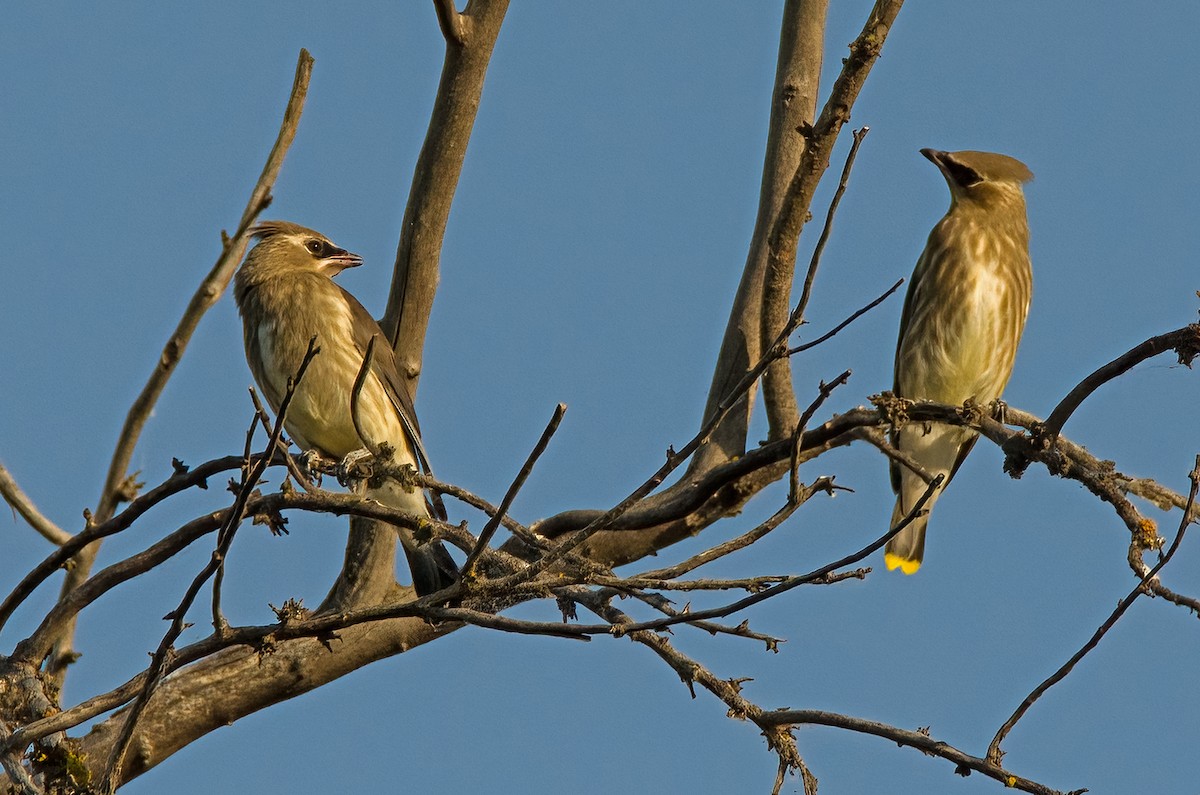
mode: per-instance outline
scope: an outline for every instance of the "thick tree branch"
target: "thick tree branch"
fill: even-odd
[[[471,0],[463,12],[457,12],[453,0],[433,0],[446,45],[443,68],[426,136],[415,169],[403,218],[393,276],[381,326],[391,345],[402,377],[415,400],[422,367],[422,352],[439,278],[440,255],[452,205],[481,98],[488,66],[508,5],[508,0]],[[343,569],[321,609],[344,609],[388,599],[398,587],[394,573],[396,542],[394,529],[361,519],[352,519]]]
[[[788,306],[796,260],[798,237],[786,241],[780,240],[778,231],[784,226],[778,222],[772,232],[767,278],[764,288],[764,338],[768,338],[789,323]],[[764,404],[769,424],[768,439],[784,438],[799,421],[799,412],[788,356],[781,356],[768,367],[763,379]],[[859,148],[870,128],[864,126],[853,133],[853,143],[847,156],[838,185],[830,202],[822,230],[812,254],[799,300],[791,316],[803,321],[812,293],[812,289],[824,249],[830,236],[837,208],[847,187],[850,174]],[[779,246],[790,246],[790,250],[780,250]]]
[[[763,320],[764,336],[784,327],[790,300],[799,236],[808,218],[813,195],[827,168],[841,128],[849,119],[851,110],[902,6],[903,0],[877,0],[862,31],[850,47],[850,53],[817,120],[811,127],[801,161],[790,183],[770,232],[768,247],[768,260],[763,290]],[[773,363],[764,379],[764,400],[770,425],[769,438],[777,439],[786,437],[795,425],[797,412],[789,363],[783,359]],[[815,266],[810,266],[801,303],[806,304],[815,270]],[[847,164],[847,171],[853,158],[853,149]]]
[[[141,772],[208,731],[231,720],[321,685],[370,661],[403,651],[454,627],[433,630],[420,619],[401,617],[378,620],[379,616],[411,610],[423,616],[429,608],[410,602],[408,608],[400,604],[359,611],[354,621],[370,621],[370,629],[356,624],[338,630],[336,639],[325,638],[334,652],[308,637],[270,641],[272,653],[264,657],[260,668],[257,654],[239,647],[218,651],[190,667],[167,677],[147,704],[145,716],[132,740],[126,778]],[[286,506],[323,507],[340,512],[358,512],[394,522],[406,520],[395,511],[355,495],[295,492],[266,495],[248,505],[247,510],[269,510]],[[832,446],[851,443],[863,427],[877,427],[887,422],[881,412],[857,409],[804,433],[804,456],[816,455]],[[964,412],[962,408],[920,404],[909,407],[907,420],[976,423],[986,436],[1001,444],[1026,437],[976,413]],[[719,471],[729,482],[772,469],[772,461],[784,473],[792,453],[791,439],[764,446]],[[700,611],[632,625],[627,629],[646,631],[723,616],[762,600],[759,593],[715,611]],[[85,738],[82,748],[103,757],[125,716],[118,712]],[[788,589],[804,582],[818,583],[837,569],[879,547],[886,536],[857,553],[803,577],[791,578],[775,588]],[[1085,461],[1065,439],[1056,452],[1061,470],[1082,481],[1100,474],[1085,472]],[[211,686],[224,687],[220,712],[211,714]],[[1008,418],[1031,426],[1038,419],[1011,409]],[[564,631],[583,634],[608,628],[573,625]],[[241,639],[243,643],[255,636],[266,639],[271,633],[263,629]],[[479,616],[447,612],[444,616],[478,620]],[[334,623],[349,618],[333,614],[324,619]],[[109,709],[122,702],[107,700]]]
[[[457,11],[454,0],[434,0],[434,4],[441,30],[448,43],[452,43],[460,46],[465,43],[465,23],[463,15]]]
[[[455,12],[452,0],[434,0],[440,24],[447,36],[444,64],[428,130],[418,158],[403,219],[391,288],[381,325],[394,350],[401,373],[415,398],[420,375],[423,347],[439,275],[440,253],[452,204],[482,94],[488,65],[508,6],[508,0],[471,0],[463,12]]]
[[[749,250],[716,363],[703,418],[711,417],[755,362],[761,358],[764,348],[762,313],[763,286],[768,256],[767,242],[788,187],[800,163],[806,140],[797,130],[809,128],[815,119],[824,45],[824,37],[828,0],[788,0],[784,7],[758,209]],[[754,393],[751,388],[693,458],[688,471],[689,478],[740,456],[745,450]]]

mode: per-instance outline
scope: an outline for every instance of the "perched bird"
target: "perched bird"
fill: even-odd
[[[960,405],[969,399],[983,406],[999,399],[1011,374],[1033,289],[1028,245],[1029,233],[1022,185],[1034,176],[1024,164],[1006,155],[973,151],[945,152],[926,148],[920,152],[940,169],[951,191],[950,209],[932,230],[912,276],[905,299],[896,353],[894,394],[904,398]],[[942,424],[907,423],[891,435],[894,446],[913,457],[931,475],[945,475],[945,480],[924,505],[926,512],[916,518],[887,544],[884,561],[888,569],[900,568],[905,574],[914,574],[923,560],[928,513],[975,443],[978,434],[967,428]],[[893,529],[910,513],[929,486],[916,474],[893,460],[890,473],[897,498],[891,522]]]
[[[272,221],[259,224],[251,232],[259,240],[236,273],[234,294],[243,322],[246,358],[255,379],[272,408],[278,412],[290,378],[295,376],[314,336],[320,349],[296,389],[284,422],[287,432],[299,447],[339,461],[363,448],[377,453],[382,442],[394,451],[393,463],[429,470],[410,393],[397,367],[392,350],[376,321],[352,295],[331,280],[344,269],[361,265],[362,258],[335,245],[322,234],[289,222]],[[418,545],[410,528],[397,527],[419,596],[449,586],[456,573],[453,560],[439,542]],[[367,489],[366,495],[388,506],[422,516],[431,516],[425,494],[389,480]],[[371,368],[357,399],[358,430],[352,412],[353,389],[371,338],[375,338]]]

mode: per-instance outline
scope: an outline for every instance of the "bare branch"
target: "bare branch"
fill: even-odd
[[[748,547],[773,531],[791,516],[800,504],[790,499],[782,507],[766,520],[747,532],[695,555],[671,567],[656,569],[635,575],[635,579],[674,579],[719,558]]]
[[[60,546],[68,542],[72,536],[41,513],[33,502],[18,485],[7,468],[0,464],[0,496],[35,530],[50,542]]]
[[[943,741],[935,739],[926,731],[909,731],[874,721],[817,710],[792,710],[788,709],[764,713],[759,720],[763,723],[780,726],[821,725],[844,729],[887,739],[900,745],[914,748],[928,755],[947,760],[955,764],[957,774],[967,775],[973,770],[1002,783],[1007,787],[1039,795],[1065,795],[1059,791],[1025,778],[1018,776],[987,760],[972,756]],[[1082,792],[1078,790],[1071,794]]]
[[[282,438],[277,446],[277,452],[284,459],[290,475],[305,491],[312,491],[315,487],[307,473],[303,472],[289,451],[290,442],[286,438]],[[272,423],[269,415],[259,399],[255,388],[251,386],[248,390],[259,422],[265,433],[269,436],[271,435]]]
[[[415,399],[420,373],[426,331],[439,278],[440,255],[448,218],[482,94],[488,65],[508,6],[508,0],[472,0],[465,12],[455,12],[452,0],[434,0],[443,34],[448,33],[443,69],[426,136],[416,165],[403,219],[392,283],[385,312],[380,324],[393,349],[400,372]]]
[[[437,635],[421,629],[421,618],[395,618],[395,625],[384,618],[388,611],[395,615],[431,615],[423,605],[409,602],[407,607],[402,603],[383,606],[376,613],[358,612],[354,620],[372,621],[372,631],[367,638],[352,629],[338,632],[349,645],[353,636],[355,642],[366,642],[365,649],[355,649],[355,655],[366,654],[375,659],[428,640]],[[354,495],[321,493],[311,494],[292,492],[267,495],[250,504],[247,509],[269,511],[289,506],[346,513],[359,513],[395,523],[405,521],[405,515]],[[189,673],[182,679],[175,677],[162,683],[161,688],[168,687],[181,698],[204,699],[203,691],[193,688],[201,681],[212,681],[204,671],[225,671],[233,677],[241,664],[237,651],[227,644],[252,642],[251,637],[266,637],[276,630],[282,638],[287,633],[276,628],[259,630],[256,634],[239,634],[235,629],[229,638],[207,640],[207,655],[213,654],[215,649],[227,649],[211,659],[197,664],[204,666],[195,674]],[[175,695],[159,707],[153,707],[153,715],[147,714],[142,723],[144,727],[134,733],[139,737],[155,737],[156,743],[153,750],[146,750],[135,737],[134,746],[139,749],[131,775],[155,764],[178,747],[185,733],[193,737],[205,730],[197,724],[185,728],[167,726],[162,722],[170,716],[161,712],[162,708],[174,711],[184,708]],[[856,439],[855,429],[877,427],[886,420],[878,412],[856,409],[805,433],[805,458],[841,444],[846,444]],[[962,407],[951,407],[916,404],[911,409],[911,421],[936,421],[962,423],[978,422],[985,435],[1000,444],[1006,444],[1015,437],[1022,438],[1020,434],[996,423],[987,417],[964,414]],[[247,714],[282,697],[262,678],[275,675],[263,672],[252,663],[253,676],[247,676],[244,683],[239,680],[239,691],[246,690],[246,695],[230,696],[230,715]],[[791,446],[789,441],[773,443],[747,454],[746,458],[713,473],[722,475],[726,483],[732,483],[754,472],[771,466],[770,461],[782,461],[791,455]],[[694,612],[664,619],[658,628],[653,622],[629,626],[628,629],[661,628],[674,624],[701,623],[718,615],[705,612]],[[104,722],[106,730],[95,737],[89,736],[88,748],[111,748],[112,729],[119,728],[125,714],[120,713]],[[1077,451],[1064,439],[1055,455],[1069,462],[1073,477],[1082,478],[1081,471],[1089,464],[1082,458],[1073,458]],[[317,673],[311,683],[307,679],[305,688],[318,686],[330,676],[337,676],[349,671],[339,663]],[[593,627],[573,625],[568,628],[557,625],[560,632],[586,634],[594,632],[612,632],[608,626]],[[1008,420],[1032,425],[1037,419],[1010,409]],[[825,582],[843,576],[830,571],[814,573],[813,583]],[[301,641],[286,641],[275,645],[276,653],[292,659],[289,644]],[[290,681],[294,681],[295,671],[286,668],[278,669],[273,665],[269,668]],[[394,645],[390,629],[385,627],[393,627],[404,639],[402,647]],[[330,615],[326,629],[346,620],[347,616]],[[476,617],[471,614],[446,614],[446,619],[469,620]],[[137,686],[123,691],[125,700],[140,691]],[[388,644],[377,644],[377,633],[383,632],[389,639]],[[104,702],[109,710],[122,702],[111,697]],[[533,597],[542,586],[539,581],[528,594]],[[721,610],[736,610],[741,606],[735,603]],[[18,731],[13,740],[30,737]],[[850,572],[845,576],[861,576],[861,572]],[[886,541],[886,537],[871,547],[876,548]],[[159,744],[159,734],[173,739],[165,739]],[[96,706],[99,702],[91,702],[92,708],[104,712]],[[312,661],[305,660],[304,665],[307,671]],[[72,715],[82,714],[72,709]],[[180,649],[181,656],[188,649]],[[160,703],[156,696],[152,703]],[[1111,468],[1106,472],[1112,478]]]
[[[1032,705],[1049,689],[1066,677],[1078,662],[1092,650],[1125,613],[1139,595],[1148,590],[1147,586],[1168,563],[1180,546],[1189,524],[1190,513],[1200,489],[1200,455],[1197,455],[1194,468],[1189,475],[1191,487],[1187,502],[1176,536],[1168,551],[1121,602],[1105,622],[1100,626],[1089,640],[1064,664],[1030,693],[1001,727],[989,745],[987,759],[998,766],[1004,756],[999,746]]]
[[[782,328],[794,324],[796,328],[802,322],[811,298],[813,284],[826,245],[830,235],[836,211],[845,192],[853,165],[862,142],[869,131],[869,127],[864,126],[853,133],[853,142],[846,158],[840,180],[828,207],[823,228],[812,254],[800,297],[789,318],[788,311],[800,232],[807,218],[811,195],[802,207],[788,201],[801,183],[794,177],[783,207],[801,215],[798,222],[781,212],[772,229],[769,244],[769,258],[763,298],[763,339],[769,339]],[[798,423],[798,410],[788,357],[781,356],[768,367],[763,378],[763,398],[769,425],[768,439],[786,438]],[[815,150],[808,148],[799,168],[813,167],[807,156]],[[831,134],[836,138],[838,129],[833,129]]]
[[[1044,425],[1043,435],[1051,444],[1071,415],[1096,389],[1126,372],[1140,362],[1170,350],[1177,352],[1180,363],[1189,366],[1195,357],[1200,354],[1200,324],[1191,324],[1182,328],[1153,337],[1141,343],[1114,360],[1104,365],[1085,378],[1054,408]]]
[[[763,285],[762,327],[764,339],[783,326],[793,278],[798,240],[806,221],[814,192],[825,171],[841,128],[848,121],[850,111],[866,79],[901,8],[903,0],[877,0],[859,37],[851,44],[850,53],[818,118],[807,130],[807,143],[770,227],[767,260]],[[784,439],[796,424],[797,412],[789,366],[784,359],[773,363],[764,380],[764,402],[767,408],[771,439]]]
[[[797,131],[810,128],[815,119],[824,48],[824,37],[828,0],[788,0],[783,7],[779,46],[757,216],[740,282],[732,305],[702,417],[713,417],[730,394],[738,394],[739,400],[725,420],[717,426],[689,465],[689,479],[735,458],[745,451],[755,388],[742,394],[735,386],[761,357],[766,341],[763,337],[763,287],[768,257],[768,238],[806,146],[806,138]]]
[[[461,46],[465,43],[464,17],[456,9],[454,0],[433,0],[440,28],[448,43]]]
[[[239,468],[242,458],[231,456],[211,461],[189,470],[178,471],[157,487],[133,500],[122,512],[103,524],[91,524],[57,549],[28,573],[0,605],[0,630],[4,627],[14,611],[36,588],[57,571],[65,566],[78,551],[93,542],[125,530],[150,509],[173,495],[192,487],[206,488],[207,480],[219,473]],[[61,597],[60,602],[73,598],[68,594]]]
[[[462,569],[466,577],[474,576],[474,567],[477,560],[492,538],[539,458],[543,454],[565,415],[566,405],[559,403],[541,436],[504,496],[497,510],[489,520],[480,534],[476,545],[469,555]]]
[[[177,366],[201,318],[224,292],[245,250],[250,228],[259,214],[271,202],[271,191],[296,133],[306,98],[313,62],[307,50],[301,49],[294,82],[279,133],[232,238],[225,239],[221,254],[216,263],[197,289],[176,328],[164,348],[153,373],[129,411],[115,450],[99,505],[95,512],[97,521],[103,522],[110,518],[120,497],[120,484],[126,480],[130,460],[142,429],[163,389]]]
[[[881,295],[866,305],[856,311],[828,332],[811,341],[789,349],[786,353],[789,357],[808,350],[822,344],[836,335],[864,314],[880,304],[894,293],[904,283],[905,279],[900,279]]]
[[[819,386],[818,394],[799,418],[791,440],[792,447],[791,451],[789,487],[789,502],[799,505],[811,497],[815,490],[802,490],[799,475],[800,457],[802,453],[804,435],[811,419],[837,387],[845,384],[851,375],[851,370],[845,370],[828,384],[822,381]],[[832,494],[833,478],[826,478],[825,490]]]
[[[443,68],[426,136],[416,164],[400,230],[396,259],[385,312],[379,323],[392,348],[401,378],[415,402],[421,372],[424,342],[439,279],[440,255],[449,215],[481,99],[488,65],[508,6],[508,0],[471,0],[465,12],[456,11],[453,0],[436,0],[434,5],[446,43]],[[400,586],[394,581],[395,530],[356,518],[351,523],[342,572],[319,609],[336,610],[390,598]]]

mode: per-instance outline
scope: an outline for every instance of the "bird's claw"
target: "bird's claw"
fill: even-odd
[[[997,398],[992,405],[992,418],[1000,424],[1007,425],[1007,415],[1008,405],[1003,399]]]
[[[375,457],[371,451],[365,448],[361,448],[347,454],[337,466],[337,478],[342,485],[346,485],[352,481],[359,481],[369,479],[373,473],[373,468],[372,464]]]
[[[327,470],[325,459],[316,450],[307,450],[302,452],[295,457],[297,467],[304,476],[310,481],[319,485],[323,473]]]

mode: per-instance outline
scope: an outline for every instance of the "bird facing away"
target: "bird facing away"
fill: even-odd
[[[999,399],[1012,372],[1031,297],[1032,278],[1028,247],[1029,233],[1022,185],[1034,176],[1024,164],[1006,155],[973,151],[945,152],[926,148],[920,152],[939,168],[951,191],[950,209],[932,230],[917,263],[906,294],[896,352],[894,393],[899,397],[958,405],[970,400],[982,406]],[[907,423],[892,434],[893,445],[916,460],[931,476],[944,475],[943,483],[926,501],[923,512],[886,544],[885,563],[889,570],[899,568],[907,575],[916,572],[923,560],[928,513],[977,440],[975,430],[943,424]],[[929,486],[906,466],[891,462],[891,480],[897,498],[890,525],[893,529],[912,511]]]
[[[393,463],[429,470],[410,393],[398,370],[392,349],[376,321],[352,295],[331,280],[342,270],[362,264],[362,258],[333,244],[326,236],[290,222],[274,221],[258,224],[251,232],[260,241],[251,250],[235,276],[234,296],[242,318],[247,362],[261,390],[276,413],[285,395],[289,379],[295,376],[314,336],[320,349],[296,389],[284,422],[287,432],[299,447],[339,461],[364,448],[376,453],[384,442],[394,451]],[[451,584],[455,573],[453,561],[439,542],[418,546],[410,528],[396,527],[412,571],[414,587],[421,596]],[[379,485],[367,487],[366,495],[386,505],[424,517],[431,516],[425,495],[419,490],[410,491],[388,478]],[[356,401],[361,438],[351,411],[354,386],[373,336],[372,366]]]

